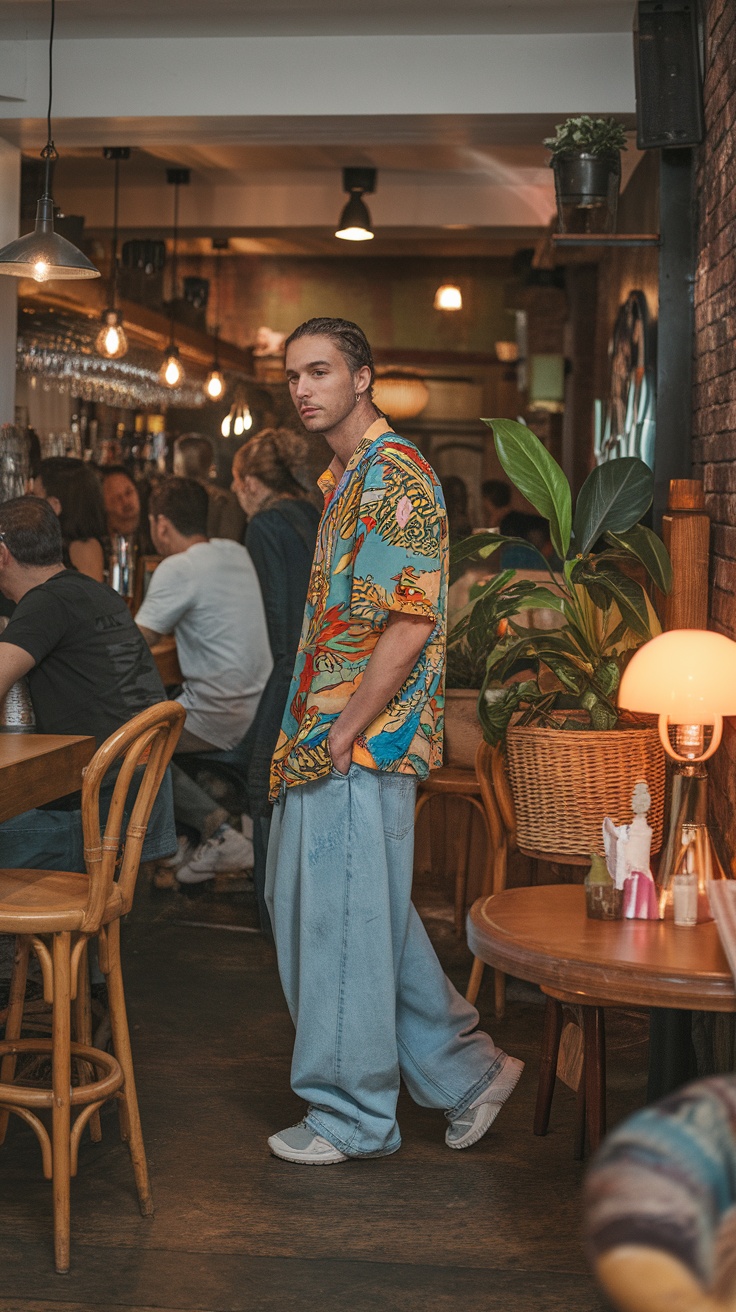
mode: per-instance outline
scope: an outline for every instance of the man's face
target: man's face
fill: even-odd
[[[285,359],[286,374],[291,396],[304,427],[310,432],[323,433],[333,429],[347,417],[356,405],[356,379],[341,352],[330,338],[321,335],[300,338],[289,345]]]
[[[137,490],[131,480],[123,474],[111,474],[103,480],[103,497],[109,533],[126,535],[134,533],[138,529],[140,518],[140,503]]]

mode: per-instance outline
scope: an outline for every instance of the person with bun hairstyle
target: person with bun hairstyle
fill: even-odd
[[[266,858],[272,807],[269,797],[270,766],[283,716],[297,652],[320,515],[316,507],[310,500],[297,474],[306,462],[307,442],[302,436],[285,429],[265,428],[248,440],[234,455],[232,489],[248,519],[245,543],[256,569],[264,602],[269,640],[274,664],[258,708],[254,730],[254,747],[249,766],[248,789],[254,828],[254,878],[262,927],[270,936],[271,928],[264,897]]]

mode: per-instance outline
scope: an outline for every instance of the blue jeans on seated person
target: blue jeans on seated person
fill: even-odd
[[[32,809],[0,824],[0,867],[78,871],[85,872],[81,810]],[[142,853],[142,860],[153,860],[169,855],[176,849],[171,776],[168,768],[153,806]],[[105,822],[112,795],[113,784],[106,789],[103,785],[100,796],[101,824]],[[130,813],[137,790],[135,776],[126,807],[126,823]]]
[[[267,864],[266,897],[275,934],[280,976],[296,1032],[291,1077],[293,1091],[310,1105],[306,1124],[350,1157],[382,1156],[397,1150],[401,1141],[395,1113],[401,1077],[417,1104],[443,1110],[450,1120],[469,1107],[501,1070],[506,1056],[478,1026],[478,1011],[461,997],[445,975],[411,899],[416,777],[369,770],[353,764],[346,776],[334,771],[325,778],[283,790],[273,811]]]

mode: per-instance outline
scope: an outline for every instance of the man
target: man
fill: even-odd
[[[210,481],[210,472],[214,457],[214,451],[211,441],[200,434],[190,433],[177,438],[174,444],[173,475],[195,479],[204,487],[209,500],[207,531],[209,538],[224,538],[243,543],[247,519],[234,493],[217,486]]]
[[[140,526],[141,508],[139,493],[132,477],[122,465],[101,467],[102,488],[108,533],[112,537],[116,535],[129,536],[137,534]]]
[[[394,434],[371,400],[374,372],[370,348],[360,328],[344,320],[316,319],[299,327],[287,341],[286,368],[291,395],[305,429],[325,437],[335,456],[320,482],[325,498],[295,671],[272,770],[272,795],[277,796],[268,855],[267,892],[284,991],[296,1028],[291,1087],[310,1105],[304,1121],[269,1138],[271,1152],[287,1161],[320,1164],[391,1154],[401,1145],[395,1110],[401,1076],[419,1104],[444,1110],[450,1123],[445,1140],[451,1148],[467,1148],[484,1134],[518,1081],[524,1063],[508,1057],[478,1027],[478,1012],[461,998],[444,975],[411,900],[415,783],[441,762],[447,572],[447,522],[437,477],[415,446]]]
[[[241,742],[252,721],[272,667],[263,603],[255,570],[246,549],[233,541],[207,538],[208,496],[196,480],[172,476],[151,494],[149,522],[156,551],[164,558],[155,571],[136,621],[150,646],[164,634],[174,633],[184,686],[178,699],[188,714],[177,754],[231,749]],[[199,883],[219,872],[253,867],[252,842],[227,823],[227,812],[179,768],[174,770],[176,820],[197,830],[201,843],[191,855],[183,848],[184,861],[176,874],[181,883]]]
[[[0,592],[16,606],[0,638],[0,700],[17,680],[27,675],[38,733],[93,735],[98,745],[139,712],[166,699],[156,667],[124,600],[108,587],[63,564],[60,522],[49,503],[28,495],[0,505]],[[79,794],[72,794],[46,808],[29,811],[0,824],[0,866],[85,871]],[[166,777],[154,807],[143,851],[144,860],[167,856],[176,847],[170,779]],[[109,802],[109,789],[101,794]]]
[[[483,516],[482,528],[498,528],[501,533],[507,532],[502,526],[505,518],[508,514],[511,501],[511,489],[509,484],[499,479],[487,479],[481,485],[481,497]]]

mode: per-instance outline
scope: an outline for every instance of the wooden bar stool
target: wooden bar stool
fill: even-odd
[[[424,807],[436,796],[459,797],[482,816],[486,838],[486,854],[482,878],[482,897],[494,892],[505,886],[504,830],[493,795],[485,780],[485,765],[492,750],[483,741],[476,751],[476,766],[474,770],[448,766],[433,772],[420,785],[415,811],[415,825]],[[465,837],[464,858],[456,871],[454,897],[454,923],[456,936],[461,937],[464,931],[472,827],[468,824]],[[483,974],[484,962],[474,957],[465,998],[474,1005],[477,998]]]
[[[24,869],[0,869],[0,932],[18,936],[4,1042],[0,1042],[0,1144],[4,1141],[9,1111],[31,1126],[41,1145],[44,1176],[53,1182],[54,1243],[56,1271],[67,1272],[70,1264],[70,1178],[76,1174],[80,1139],[85,1126],[92,1121],[93,1138],[99,1138],[98,1108],[111,1096],[119,1097],[121,1136],[129,1145],[142,1215],[151,1215],[153,1209],[135,1085],[120,958],[120,918],[131,909],[144,838],[154,802],[183,724],[184,710],[178,703],[164,702],[144,711],[106,740],[85,771],[82,789],[82,812],[86,873]],[[99,961],[108,986],[113,1055],[92,1047],[86,947],[93,936],[97,938]],[[21,1038],[27,965],[31,946],[41,965],[45,1000],[52,1008],[52,1039]],[[52,1088],[32,1088],[14,1080],[18,1057],[46,1053],[52,1060]],[[120,764],[103,835],[100,830],[99,798],[101,782],[114,763]],[[121,858],[118,866],[126,802],[136,769],[145,766],[125,832]],[[51,1134],[37,1113],[51,1109]],[[74,1001],[77,1041],[71,1041],[71,1005]],[[77,1065],[77,1084],[72,1087],[72,1060]],[[79,1109],[72,1124],[72,1108]]]

